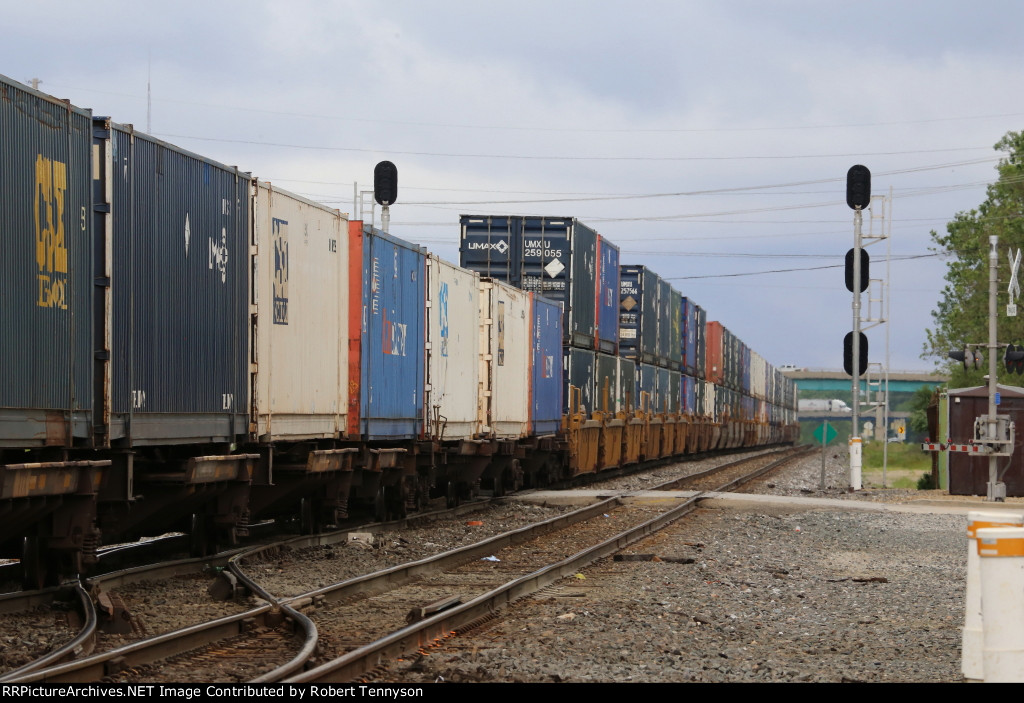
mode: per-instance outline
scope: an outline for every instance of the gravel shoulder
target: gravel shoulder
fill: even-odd
[[[948,682],[960,680],[960,632],[966,571],[966,516],[953,514],[872,512],[756,506],[730,507],[715,503],[629,550],[634,554],[654,555],[651,561],[604,560],[536,596],[518,602],[488,628],[452,639],[426,656],[389,673],[394,680],[421,683],[436,681],[579,682]],[[921,497],[913,492],[868,491],[851,494],[846,491],[845,464],[828,461],[826,491],[819,491],[821,455],[815,455],[781,477],[771,477],[749,492],[902,502]]]

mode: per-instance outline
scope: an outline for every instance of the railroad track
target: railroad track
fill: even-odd
[[[435,557],[389,568],[298,596],[279,596],[266,592],[245,570],[282,546],[265,547],[234,556],[227,567],[238,588],[256,593],[268,603],[226,618],[151,638],[60,666],[40,665],[7,677],[17,681],[80,681],[237,680],[346,681],[373,671],[384,661],[425,646],[474,620],[490,618],[501,605],[539,589],[597,559],[621,548],[685,514],[700,497],[700,493],[666,511],[624,505],[622,496]],[[707,477],[737,470],[753,476],[767,471],[764,459],[753,457],[647,489],[664,490],[678,487],[680,481],[711,480]],[[319,535],[295,539],[288,550],[325,544],[330,538]],[[310,663],[317,645],[321,651],[318,661]],[[411,612],[418,611],[416,624],[407,622]],[[558,539],[544,538],[557,531]],[[245,668],[230,662],[246,661]]]
[[[588,564],[612,554],[654,533],[693,510],[701,499],[713,492],[730,489],[756,479],[814,450],[805,449],[800,451],[786,451],[782,457],[766,461],[763,456],[744,458],[685,479],[704,480],[711,476],[729,474],[711,490],[702,490],[666,510],[655,511],[655,515],[595,543],[592,539],[587,547],[566,557],[514,578],[468,601],[396,630],[374,641],[286,680],[295,683],[338,683],[373,679],[388,671],[389,664],[413,652],[422,653],[446,639],[493,620],[500,609],[509,603],[532,594],[568,576],[572,576]],[[672,479],[647,490],[672,490],[681,479]],[[614,497],[588,509],[603,508],[613,503],[621,505],[622,497]],[[588,536],[597,537],[601,530],[596,529]],[[559,541],[567,534],[558,532]]]

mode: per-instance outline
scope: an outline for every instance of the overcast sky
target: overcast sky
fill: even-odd
[[[982,202],[999,154],[991,148],[1007,131],[1024,129],[1024,2],[915,2],[515,2],[375,2],[34,2],[0,0],[4,29],[0,49],[0,73],[20,81],[41,80],[40,89],[159,137],[351,213],[354,181],[369,189],[375,163],[388,158],[399,168],[399,203],[392,208],[391,232],[457,262],[460,213],[575,216],[621,247],[622,262],[650,265],[774,364],[841,368],[843,336],[852,328],[851,294],[843,286],[842,258],[853,243],[853,214],[845,204],[845,173],[857,162],[871,169],[874,195],[891,195],[891,369],[928,369],[934,364],[919,357],[942,284],[943,262],[929,255],[930,231]],[[885,325],[868,331],[872,363],[885,361]],[[884,277],[885,241],[871,247],[873,277]],[[882,220],[865,217],[865,233],[883,231]],[[147,79],[152,87],[151,111],[147,112]]]

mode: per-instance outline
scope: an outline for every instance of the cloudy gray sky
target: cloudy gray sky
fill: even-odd
[[[144,130],[177,144],[351,213],[354,182],[370,188],[374,163],[388,158],[399,166],[399,204],[392,209],[391,232],[458,262],[458,218],[461,213],[574,215],[620,246],[623,262],[650,265],[773,363],[840,368],[843,335],[851,329],[851,299],[838,266],[853,240],[853,215],[845,203],[845,172],[858,162],[871,168],[875,195],[891,195],[891,368],[930,368],[919,356],[942,283],[943,263],[929,255],[930,229],[941,229],[956,212],[978,206],[995,174],[995,141],[1024,127],[1024,2],[827,2],[823,1],[599,2],[363,2],[33,2],[1,0],[0,73],[21,81],[41,79],[40,89]],[[885,361],[885,327],[870,330],[871,361]],[[882,276],[885,243],[872,246],[873,275]],[[866,219],[865,230],[881,231],[881,221]],[[147,76],[152,86],[151,112],[147,113]]]

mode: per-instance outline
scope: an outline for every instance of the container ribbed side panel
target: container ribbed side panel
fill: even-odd
[[[68,410],[87,412],[92,403],[90,306],[91,284],[90,114],[0,76],[0,243],[3,252],[0,263],[0,443],[66,444]],[[49,410],[48,428],[21,420],[43,418]],[[75,430],[79,436],[91,433],[84,421]]]
[[[244,426],[247,407],[248,260],[250,197],[248,176],[118,125],[113,131],[113,321],[114,358],[112,403],[114,413],[129,417],[132,438],[174,441],[202,438],[221,440]]]
[[[364,232],[362,293],[363,311],[361,331],[360,430],[365,439],[376,440],[416,439],[422,433],[424,413],[425,254],[415,245],[367,227]]]

